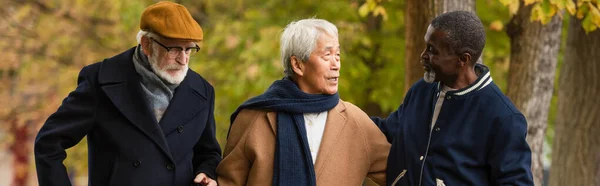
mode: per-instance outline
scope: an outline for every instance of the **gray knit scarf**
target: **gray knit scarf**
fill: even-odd
[[[133,61],[136,72],[140,75],[141,79],[141,86],[149,105],[154,112],[157,122],[160,122],[161,119],[168,106],[170,101],[173,97],[174,92],[178,85],[168,83],[157,76],[153,71],[151,67],[148,59],[146,55],[141,52],[141,47],[142,46],[138,45],[135,50]]]

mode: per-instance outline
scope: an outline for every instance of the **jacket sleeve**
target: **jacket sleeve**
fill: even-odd
[[[35,139],[34,152],[38,181],[40,186],[64,186],[71,185],[66,169],[63,163],[67,155],[65,150],[77,144],[91,129],[94,123],[97,98],[95,94],[94,87],[90,82],[94,80],[89,78],[89,72],[90,66],[83,68],[78,77],[78,83],[77,88],[68,95],[63,101],[58,110],[49,117],[41,128]]]
[[[384,134],[372,124],[372,122],[367,118],[364,119],[365,124],[365,128],[366,142],[370,160],[370,165],[369,172],[367,176],[373,181],[380,185],[386,185],[386,174],[387,162],[391,144],[387,142]]]
[[[245,110],[242,110],[237,116],[230,128],[230,130],[225,148],[222,161],[217,168],[218,180],[218,184],[221,186],[239,186],[246,185],[251,168],[253,160],[247,155],[252,153],[246,151],[246,142],[253,124],[259,115],[257,114],[251,118],[246,116]]]
[[[491,141],[492,141],[488,162],[491,168],[490,177],[493,185],[529,185],[533,186],[531,167],[531,150],[526,140],[527,128],[527,123],[525,117],[520,114],[515,114],[507,118],[500,122]]]
[[[214,89],[210,88],[211,91],[209,118],[207,121],[206,126],[198,142],[194,147],[194,153],[193,164],[195,167],[195,175],[202,173],[204,173],[211,178],[217,180],[216,168],[221,160],[221,149],[217,140],[216,139],[216,126],[214,118],[214,106],[215,98]]]
[[[388,141],[388,142],[392,143],[392,141],[394,138],[396,134],[397,129],[402,123],[401,124],[401,120],[403,113],[403,105],[405,105],[410,98],[412,91],[412,87],[407,93],[403,102],[398,108],[397,110],[393,112],[386,118],[374,117],[370,117],[372,121],[376,124],[386,137]]]

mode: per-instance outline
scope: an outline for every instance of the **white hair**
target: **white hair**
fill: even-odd
[[[159,35],[152,32],[141,30],[140,30],[137,35],[136,37],[138,44],[141,44],[141,41],[142,37],[146,36],[147,37],[152,38],[159,41],[161,40],[161,37]],[[142,48],[141,46],[142,50],[144,50],[143,46]]]
[[[325,20],[321,19],[310,18],[291,22],[285,28],[280,39],[280,47],[281,59],[284,69],[284,75],[287,77],[293,77],[294,73],[291,63],[291,57],[295,56],[303,62],[308,61],[310,55],[316,46],[319,36],[323,33],[333,36],[338,37],[338,30],[335,25]]]

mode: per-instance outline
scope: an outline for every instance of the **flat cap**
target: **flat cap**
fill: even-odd
[[[165,1],[161,1],[146,8],[142,14],[140,24],[140,29],[158,34],[164,37],[174,39],[181,39],[199,41],[203,41],[203,32],[200,26],[192,17],[187,9],[182,5],[173,2]]]

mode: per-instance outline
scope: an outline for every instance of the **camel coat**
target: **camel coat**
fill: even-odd
[[[350,186],[361,186],[366,176],[380,185],[385,185],[385,172],[390,145],[383,134],[366,114],[353,104],[340,100],[337,106],[328,111],[325,129],[315,164],[316,185],[321,186],[333,186],[337,185]],[[239,113],[231,127],[224,153],[224,158],[217,168],[218,182],[220,186],[240,185],[259,186],[272,185],[274,152],[275,151],[277,119],[276,112],[270,112],[262,110],[255,110],[245,109]]]

